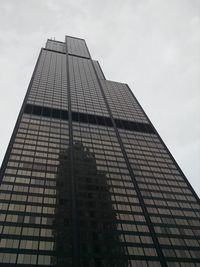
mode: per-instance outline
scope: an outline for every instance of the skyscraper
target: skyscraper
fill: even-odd
[[[7,266],[108,267],[139,266],[146,267],[189,267],[200,267],[200,243],[199,198],[184,175],[146,115],[127,84],[106,80],[98,61],[92,60],[84,39],[66,36],[65,42],[47,40],[46,47],[41,49],[30,83],[1,168],[0,219],[0,266]]]

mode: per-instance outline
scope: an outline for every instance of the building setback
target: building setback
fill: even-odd
[[[127,84],[106,80],[98,61],[92,60],[84,39],[66,36],[65,42],[47,40],[46,47],[41,49],[28,89],[1,168],[0,219],[0,266],[10,266],[105,267],[172,267],[200,267],[200,233],[199,198],[184,175],[146,115]]]

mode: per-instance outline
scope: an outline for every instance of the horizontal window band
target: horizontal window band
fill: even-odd
[[[66,55],[66,52],[64,52],[52,49],[48,48],[42,48],[42,50],[52,52],[59,53],[65,55]]]
[[[141,132],[154,134],[156,133],[154,129],[151,124],[136,122],[126,120],[116,119],[114,118],[115,123],[117,127],[117,128],[122,129],[133,131],[136,131]]]
[[[78,55],[78,54],[68,53],[69,57],[70,56],[81,58],[90,60],[91,59],[88,55],[88,57],[86,56]]]
[[[68,120],[68,112],[67,110],[63,110],[47,107],[34,105],[30,104],[26,104],[24,111],[24,113],[29,114],[37,115],[39,116],[55,118],[55,119]],[[72,121],[74,122],[78,122],[96,125],[111,127],[113,127],[112,120],[108,117],[102,116],[83,113],[77,112],[73,112],[72,110]],[[117,128],[132,131],[147,133],[154,134],[156,133],[154,129],[150,124],[137,122],[130,121],[119,119],[114,119]]]
[[[47,107],[34,105],[30,104],[26,104],[24,111],[24,113],[29,114],[37,115],[40,116],[49,117],[57,119],[68,120],[68,112],[67,110],[63,110]]]

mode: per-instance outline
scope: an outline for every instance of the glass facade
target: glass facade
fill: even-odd
[[[66,36],[65,42],[47,40],[46,47],[42,48],[1,168],[0,203],[0,266],[49,266],[64,267],[68,266],[83,267],[141,267],[174,267],[200,267],[200,206],[198,197],[168,150],[129,88],[126,84],[106,80],[98,61],[92,60],[84,39]]]

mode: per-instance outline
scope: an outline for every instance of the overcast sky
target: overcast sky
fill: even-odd
[[[0,0],[0,127],[0,161],[2,161],[22,103],[40,48],[45,45],[46,39],[54,36],[57,40],[64,41],[64,35],[70,35],[85,38],[93,58],[99,60],[107,79],[122,82],[128,83],[135,95],[138,99],[161,136],[197,193],[200,195],[200,52],[200,0],[194,0],[71,0]]]

